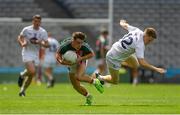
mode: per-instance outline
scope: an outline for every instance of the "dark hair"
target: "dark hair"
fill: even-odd
[[[156,31],[154,28],[146,28],[145,30],[145,34],[155,39],[157,38]]]
[[[106,29],[102,29],[101,32],[101,34],[108,34],[108,30]]]
[[[32,19],[34,20],[35,19],[40,19],[41,21],[41,16],[39,14],[35,14],[37,15],[34,15]]]
[[[83,32],[74,32],[72,35],[73,39],[76,39],[74,40],[78,39],[85,40],[86,36]]]

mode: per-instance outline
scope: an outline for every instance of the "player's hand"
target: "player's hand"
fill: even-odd
[[[28,43],[26,40],[22,40],[24,41],[22,42],[21,47],[26,47]]]
[[[120,19],[120,23],[119,23],[121,27],[122,27],[126,30],[128,30],[128,25],[129,25],[127,21],[122,19],[121,21]]]
[[[162,68],[157,68],[156,71],[160,73],[161,74],[167,73],[166,72],[166,70]]]
[[[32,44],[39,44],[40,41],[38,39],[34,37],[35,38],[31,38],[30,41]]]
[[[119,24],[122,26],[123,25],[127,23],[127,21],[123,19],[121,19]]]
[[[81,56],[77,55],[78,56],[77,59],[76,63],[78,63],[82,61],[83,60]]]
[[[18,36],[18,40],[17,38],[19,44],[20,44],[21,47],[26,47],[28,45],[28,41],[22,36]]]

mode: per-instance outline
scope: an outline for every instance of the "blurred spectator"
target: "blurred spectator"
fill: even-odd
[[[96,62],[97,70],[95,72],[102,74],[106,74],[104,73],[108,71],[107,70],[105,58],[107,52],[109,48],[108,37],[108,31],[106,29],[102,29],[99,37],[97,38],[96,43]]]
[[[51,33],[49,32],[48,31],[48,36],[49,48],[43,49],[40,50],[40,57],[41,63],[39,64],[43,66],[41,67],[44,69],[42,69],[44,74],[47,78],[47,88],[53,87],[54,85],[55,79],[54,81],[53,73],[53,69],[56,65],[56,60],[55,55],[57,50],[59,46],[59,42],[54,38],[53,38]],[[40,71],[39,70],[40,74],[39,74],[40,76],[42,72]],[[37,77],[39,78],[41,77]],[[42,79],[38,79],[40,80]]]

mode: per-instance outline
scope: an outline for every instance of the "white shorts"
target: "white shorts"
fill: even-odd
[[[56,66],[56,61],[55,57],[45,56],[45,58],[42,65],[43,65],[44,68],[52,67],[52,68]]]
[[[127,59],[134,60],[137,62],[136,66],[138,66],[138,61],[135,55],[135,54],[130,55],[130,56],[125,59],[121,61],[116,60],[110,57],[112,57],[111,53],[110,55],[109,53],[106,57],[106,62],[108,67],[116,70],[119,70],[121,66],[121,63],[127,60]]]
[[[121,62],[114,60],[109,57],[106,57],[106,63],[108,68],[113,68],[111,69],[119,70],[121,66],[120,62],[121,64]]]
[[[39,55],[38,55],[35,53],[25,53],[22,55],[22,59],[24,63],[29,62],[34,62],[36,67],[37,65],[38,67],[38,65],[40,61],[39,60]]]
[[[85,61],[81,62],[83,63],[72,65],[73,66],[68,66],[69,73],[76,73],[77,71],[78,66],[82,65],[80,64],[85,64],[86,66],[84,67],[88,67],[87,66],[88,61],[87,60]]]

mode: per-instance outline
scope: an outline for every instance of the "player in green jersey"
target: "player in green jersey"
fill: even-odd
[[[95,55],[92,49],[88,44],[89,43],[84,42],[86,37],[86,36],[84,33],[80,32],[74,32],[71,38],[70,39],[66,39],[60,43],[60,46],[56,54],[56,58],[59,63],[65,65],[67,65],[69,69],[69,77],[74,89],[79,93],[84,96],[86,97],[86,105],[91,105],[92,101],[92,97],[88,91],[79,83],[82,82],[86,82],[94,85],[99,92],[102,93],[103,93],[104,90],[102,85],[98,79],[90,77],[89,76],[85,74],[85,72],[87,65],[87,60],[91,58]],[[70,50],[76,52],[76,53],[78,56],[76,63],[72,63],[67,61],[62,58],[62,55],[66,52]]]

